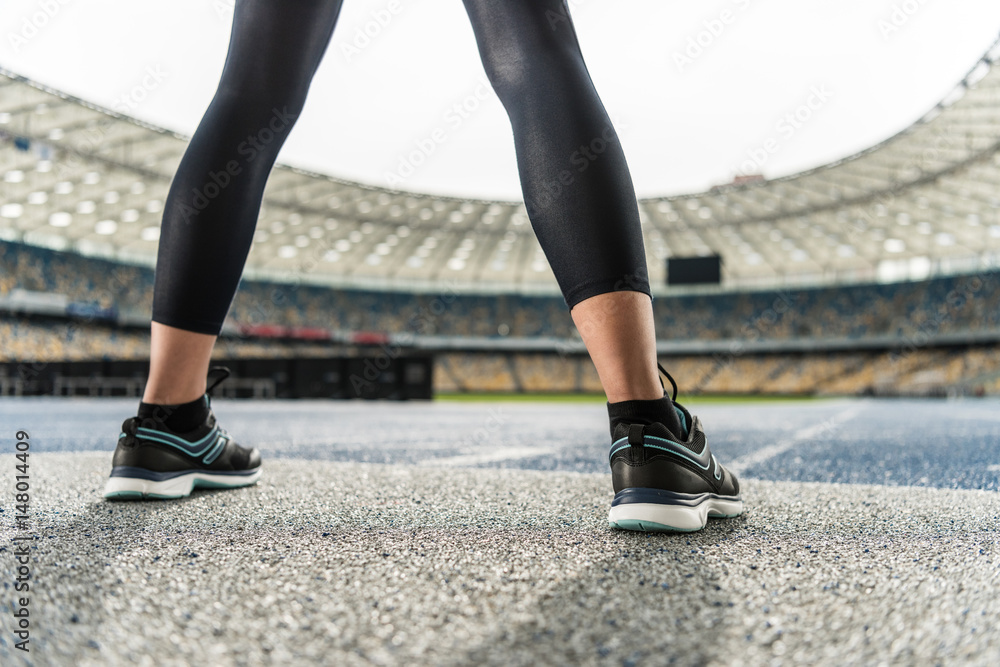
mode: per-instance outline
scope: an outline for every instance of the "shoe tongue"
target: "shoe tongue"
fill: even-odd
[[[680,431],[678,433],[682,439],[686,441],[690,433],[691,423],[691,418],[679,407],[675,403],[674,407],[680,427]]]

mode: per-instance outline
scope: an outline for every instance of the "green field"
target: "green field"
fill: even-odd
[[[605,396],[601,394],[568,393],[437,393],[434,400],[461,402],[564,402],[587,403],[605,403]],[[818,398],[811,396],[733,395],[697,395],[687,396],[680,394],[678,398],[684,404],[735,404],[765,402],[810,401]]]

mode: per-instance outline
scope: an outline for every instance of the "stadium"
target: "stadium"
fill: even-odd
[[[98,499],[114,442],[86,425],[120,420],[141,396],[149,365],[154,273],[164,201],[190,138],[0,69],[0,408],[7,431],[30,430],[36,449],[37,612],[34,658],[16,652],[6,611],[0,655],[29,664],[414,664],[666,664],[771,664],[771,660],[990,664],[1000,656],[996,584],[1000,363],[1000,41],[996,42],[941,102],[910,126],[865,150],[802,173],[765,179],[751,162],[734,181],[697,193],[638,199],[661,361],[718,435],[712,436],[755,499],[749,516],[678,539],[608,532],[603,517],[606,443],[581,434],[582,425],[603,434],[603,387],[533,231],[524,201],[472,199],[389,189],[280,164],[270,174],[245,273],[212,357],[233,372],[216,395],[233,433],[260,448],[270,469],[257,487],[131,507]],[[682,637],[722,627],[720,646],[743,646],[739,661]],[[649,613],[597,604],[588,592],[624,589]],[[198,574],[209,561],[222,568],[254,562],[252,572],[228,582]],[[613,639],[615,617],[633,636],[660,635],[642,650]],[[272,603],[296,612],[262,611],[246,600],[262,580]],[[388,404],[397,416],[383,426],[389,445],[374,447],[370,430]],[[551,444],[540,453],[529,446],[544,412]],[[944,453],[937,441],[958,430],[968,448]],[[198,195],[207,202],[229,183],[219,172]],[[433,423],[447,424],[458,446],[433,436]],[[753,607],[746,622],[725,615],[732,605]],[[126,633],[132,621],[152,623],[146,637]],[[659,570],[643,572],[628,555],[653,559]],[[317,554],[337,565],[333,576],[314,565]],[[749,417],[767,410],[764,422],[746,431]],[[788,515],[796,504],[808,507],[805,520]],[[195,507],[212,514],[210,523],[192,518]],[[5,582],[17,566],[4,554]],[[204,614],[230,606],[221,622]],[[567,508],[552,505],[552,494],[570,499]],[[455,482],[442,491],[440,469]]]
[[[994,47],[948,97],[917,123],[879,145],[830,165],[780,179],[722,186],[701,194],[639,201],[661,340],[659,352],[693,380],[689,391],[730,394],[979,394],[1000,392],[1000,293],[995,289],[1000,251],[997,187],[1000,183],[1000,75],[991,69]],[[432,356],[434,392],[601,392],[521,203],[449,199],[383,190],[278,166],[269,180],[248,267],[217,354],[234,359],[359,355],[380,347]],[[148,326],[158,229],[157,219],[186,139],[3,72],[4,206],[4,329],[7,361],[56,362],[138,359],[148,356]],[[721,284],[666,286],[668,258],[715,256],[724,268]],[[92,366],[66,367],[66,377],[94,377],[78,390],[101,393],[103,380],[124,387],[119,371]],[[28,384],[6,380],[5,393],[49,393],[62,370],[51,364]],[[679,310],[698,314],[680,326],[666,315]],[[72,344],[53,347],[67,326],[74,332]],[[238,377],[268,380],[249,363]],[[343,388],[316,388],[309,395],[341,395]]]

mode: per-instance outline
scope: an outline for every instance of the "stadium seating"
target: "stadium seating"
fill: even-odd
[[[729,292],[659,297],[653,301],[659,340],[785,339],[809,337],[839,337],[858,338],[1000,329],[1000,271],[976,277],[958,276],[909,283],[853,285],[789,291]],[[243,280],[229,314],[234,324],[277,324],[328,328],[337,331],[370,331],[459,336],[508,336],[571,338],[575,332],[563,300],[555,296],[424,294],[334,289],[304,284],[284,284]],[[13,243],[0,242],[0,297],[16,288],[65,294],[73,302],[91,302],[148,317],[152,302],[153,270]]]
[[[1000,272],[905,283],[854,285],[782,291],[728,292],[657,297],[653,302],[660,341],[794,341],[828,339],[859,342],[858,349],[839,351],[784,351],[723,355],[675,355],[664,360],[692,393],[746,393],[928,393],[942,387],[958,387],[971,392],[1000,390],[1000,354],[996,345],[926,348],[922,344],[929,336],[987,334],[1000,331]],[[377,332],[499,340],[506,337],[570,339],[577,335],[562,299],[556,296],[427,294],[334,289],[320,286],[243,280],[230,312],[231,324],[313,327],[334,332]],[[88,304],[125,315],[128,322],[148,323],[153,289],[153,270],[0,240],[0,300],[18,290],[64,295],[69,304]],[[149,357],[149,340],[146,326],[116,326],[83,317],[85,308],[76,310],[76,318],[0,313],[0,361],[40,360],[137,359]],[[491,352],[439,353],[434,374],[437,391],[600,391],[599,379],[588,358],[579,354]],[[328,355],[336,351],[327,344],[223,336],[216,349],[217,357]]]
[[[1000,393],[1000,345],[899,350],[759,354],[730,357],[687,355],[661,357],[661,361],[681,383],[682,393],[813,394],[835,395],[856,394],[936,394],[946,391],[969,394]],[[599,378],[589,358],[581,354],[472,352],[444,352],[435,356],[434,385],[435,392],[601,392]],[[149,333],[138,328],[118,329],[99,323],[78,323],[52,319],[0,315],[1,361],[50,361],[147,359],[149,355]],[[212,354],[216,358],[240,358],[297,356],[320,357],[344,352],[326,345],[223,337]]]

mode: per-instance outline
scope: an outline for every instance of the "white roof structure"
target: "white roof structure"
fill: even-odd
[[[1000,258],[1000,67],[991,67],[1000,56],[999,40],[951,94],[918,122],[875,147],[822,167],[783,178],[718,187],[704,193],[639,200],[650,273],[655,291],[663,291],[666,257],[722,254],[726,286],[825,284],[863,280],[899,280],[994,266]],[[247,267],[247,276],[359,287],[428,290],[447,284],[458,290],[558,293],[521,202],[452,198],[376,188],[278,164],[271,174]],[[171,179],[187,145],[187,138],[48,88],[0,68],[0,238],[148,265],[155,260],[161,213]]]

